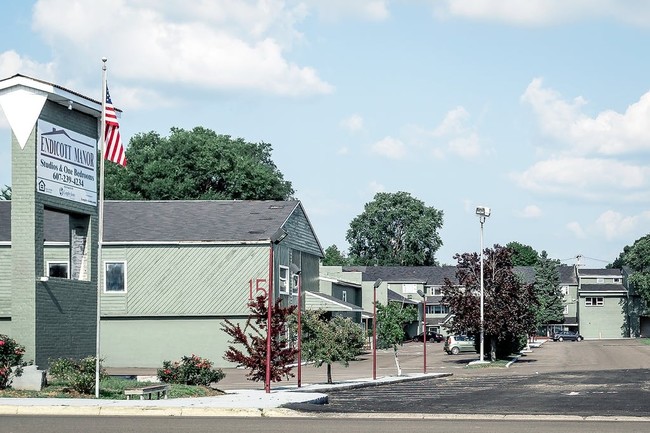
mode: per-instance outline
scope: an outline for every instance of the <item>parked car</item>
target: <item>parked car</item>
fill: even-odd
[[[563,341],[567,340],[572,341],[582,341],[584,338],[578,332],[570,331],[562,331],[555,333],[553,336],[553,341]]]
[[[444,336],[441,334],[437,333],[433,331],[427,331],[427,342],[435,342],[439,343],[445,340]],[[423,340],[423,333],[421,333],[417,335],[411,340],[414,342],[422,342]]]
[[[462,352],[476,352],[476,349],[474,337],[470,336],[462,335],[451,335],[446,338],[444,347],[444,351],[450,354],[456,355]]]

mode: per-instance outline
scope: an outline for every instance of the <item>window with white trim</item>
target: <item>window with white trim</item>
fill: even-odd
[[[602,297],[589,297],[585,298],[585,306],[589,307],[592,306],[604,306],[604,298]]]
[[[566,296],[569,295],[569,286],[563,286],[562,285],[561,290],[562,295]]]
[[[440,286],[431,286],[430,289],[430,293],[434,296],[442,296],[442,287]]]
[[[126,284],[126,273],[127,271],[126,262],[121,261],[107,262],[104,263],[104,291],[110,293],[122,293],[126,292],[127,285]]]
[[[569,313],[569,306],[567,305],[564,306],[563,315],[568,315]]]
[[[597,278],[597,283],[603,283],[605,282],[604,278],[600,277]]]
[[[448,314],[449,312],[449,306],[447,305],[427,305],[427,314]]]
[[[347,292],[346,290],[342,290],[341,293],[341,299],[343,302],[347,302]]]
[[[57,278],[69,278],[69,262],[62,262],[52,261],[47,263],[47,276]]]
[[[278,276],[279,282],[279,289],[278,289],[280,294],[289,294],[289,267],[283,266],[279,266],[279,272]]]

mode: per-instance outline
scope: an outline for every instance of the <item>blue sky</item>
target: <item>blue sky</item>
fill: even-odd
[[[626,245],[647,234],[650,220],[650,64],[645,47],[650,46],[650,3],[642,0],[356,0],[252,1],[230,0],[63,0],[13,1],[0,1],[0,79],[18,73],[53,82],[100,100],[101,57],[107,57],[111,97],[122,111],[121,130],[125,142],[136,133],[154,130],[166,136],[171,128],[203,126],[220,133],[273,144],[273,159],[303,203],[323,247],[335,244],[345,251],[348,224],[378,192],[407,191],[427,205],[444,211],[443,246],[436,256],[441,263],[454,264],[453,254],[479,250],[480,226],[474,211],[478,204],[493,208],[484,230],[485,245],[518,241],[571,265],[582,254],[582,263],[596,268],[614,260]],[[10,184],[10,128],[0,113],[0,185]]]

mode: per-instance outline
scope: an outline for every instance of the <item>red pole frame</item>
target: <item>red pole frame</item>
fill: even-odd
[[[301,338],[301,311],[302,307],[301,298],[301,276],[302,275],[298,274],[298,281],[297,288],[298,292],[297,295],[298,311],[297,315],[298,327],[298,340],[297,344],[298,354],[298,374],[297,385],[299,389],[301,386]]]
[[[424,346],[423,357],[424,361],[423,362],[423,373],[426,374],[427,370],[427,347],[426,343],[427,339],[427,335],[426,312],[426,294],[425,292],[423,299],[423,348]]]
[[[376,328],[377,316],[376,312],[377,296],[377,288],[375,283],[374,287],[373,306],[373,345],[372,343],[373,349],[373,361],[372,365],[373,369],[372,373],[373,375],[373,380],[376,380],[376,356],[377,358],[376,349]]]
[[[265,392],[270,393],[271,360],[272,317],[273,291],[273,257],[274,255],[273,242],[270,246],[269,263],[269,279],[268,300],[267,323],[267,343],[266,364],[265,387]]]

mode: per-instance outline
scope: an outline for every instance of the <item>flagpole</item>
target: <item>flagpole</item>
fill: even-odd
[[[96,334],[95,397],[99,399],[100,391],[99,383],[100,381],[100,324],[102,281],[102,253],[104,222],[104,174],[105,162],[104,153],[106,145],[105,139],[106,125],[105,117],[106,109],[106,81],[107,70],[106,66],[107,58],[102,57],[102,109],[100,119],[101,124],[100,131],[99,143],[101,143],[100,150],[100,182],[98,206],[98,238],[97,261],[97,295]]]

